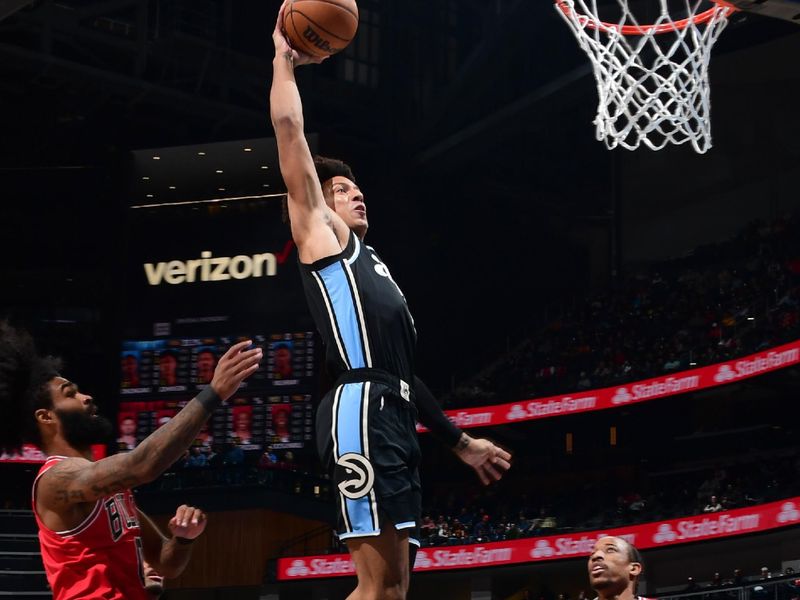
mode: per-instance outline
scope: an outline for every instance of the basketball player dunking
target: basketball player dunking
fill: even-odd
[[[80,391],[77,385],[61,376],[57,359],[39,357],[30,336],[0,321],[0,448],[14,452],[25,443],[36,444],[48,457],[34,483],[32,495],[43,561],[54,600],[84,600],[91,597],[112,600],[147,600],[144,560],[166,578],[176,577],[189,560],[191,541],[203,532],[206,515],[194,508],[182,506],[168,525],[172,536],[166,538],[145,515],[137,509],[131,489],[156,478],[176,461],[194,440],[213,409],[235,392],[243,380],[257,370],[261,349],[246,350],[249,342],[236,344],[219,360],[211,384],[168,422],[130,452],[92,461],[91,445],[108,441],[112,423],[98,415],[92,397]]]
[[[421,456],[415,426],[418,410],[421,421],[454,446],[457,455],[477,472],[484,483],[499,479],[509,466],[510,455],[487,440],[474,439],[454,427],[444,416],[434,398],[414,376],[415,329],[404,296],[374,249],[362,243],[368,227],[364,198],[349,167],[339,160],[312,158],[304,135],[302,105],[294,75],[294,67],[321,61],[292,50],[281,30],[283,3],[273,35],[276,52],[269,106],[278,144],[281,172],[288,191],[288,210],[308,303],[326,348],[326,358],[331,372],[338,378],[333,390],[324,397],[317,412],[317,444],[322,460],[332,472],[339,492],[339,536],[346,544],[357,568],[358,586],[349,599],[405,599],[411,563],[408,543],[418,544],[413,533],[419,528],[421,505],[420,483],[417,468]]]

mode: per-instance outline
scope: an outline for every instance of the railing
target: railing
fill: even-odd
[[[800,574],[790,574],[782,577],[756,581],[750,581],[746,585],[738,586],[733,585],[707,588],[703,591],[670,595],[659,595],[659,600],[796,600],[800,597]]]

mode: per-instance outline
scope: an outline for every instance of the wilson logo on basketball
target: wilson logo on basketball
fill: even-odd
[[[307,26],[303,33],[303,38],[305,39],[314,46],[324,52],[331,54],[339,52],[342,48],[336,48],[331,46],[329,41],[321,37],[311,26]]]

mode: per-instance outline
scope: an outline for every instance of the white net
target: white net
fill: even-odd
[[[680,18],[671,16],[666,0],[652,0],[660,6],[659,16],[650,24],[641,25],[629,7],[627,0],[619,0],[618,18],[611,23],[598,12],[598,0],[558,0],[555,7],[570,26],[580,45],[591,59],[599,96],[598,112],[595,120],[597,140],[604,141],[609,150],[619,146],[633,151],[642,144],[654,150],[659,150],[670,144],[690,143],[698,153],[704,153],[711,147],[709,65],[711,49],[727,23],[727,18],[733,9],[715,3],[700,15],[701,4],[710,5],[706,0],[681,0]]]

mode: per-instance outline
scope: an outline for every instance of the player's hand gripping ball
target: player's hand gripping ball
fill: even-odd
[[[293,49],[300,53],[320,58],[340,52],[351,42],[358,28],[358,10],[355,0],[289,0],[283,13],[283,29]]]

